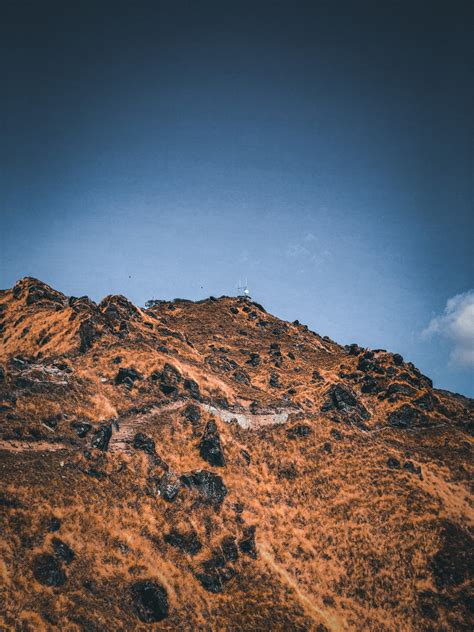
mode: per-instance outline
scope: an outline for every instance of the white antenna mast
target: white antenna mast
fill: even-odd
[[[241,280],[239,280],[238,287],[237,287],[239,294],[237,295],[241,298],[251,299],[250,298],[250,291],[249,293],[247,278],[243,284]]]

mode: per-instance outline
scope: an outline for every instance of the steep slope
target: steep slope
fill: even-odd
[[[176,299],[141,311],[122,296],[108,296],[98,305],[86,298],[67,297],[35,279],[25,278],[0,294],[0,417],[2,549],[2,626],[6,629],[128,630],[150,628],[161,630],[471,630],[473,605],[469,598],[473,515],[470,489],[473,401],[433,388],[430,380],[396,353],[341,346],[297,323],[282,322],[248,299],[224,297],[196,302]]]

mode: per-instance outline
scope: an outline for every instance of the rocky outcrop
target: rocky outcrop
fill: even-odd
[[[224,467],[226,463],[216,423],[213,419],[207,423],[205,431],[198,446],[201,457],[211,465],[218,467]]]

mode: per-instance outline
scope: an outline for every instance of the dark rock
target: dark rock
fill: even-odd
[[[0,383],[4,381],[5,379],[5,372],[3,368],[3,367],[0,366]]]
[[[167,593],[164,587],[152,580],[144,580],[132,584],[131,589],[132,602],[135,613],[140,620],[145,623],[151,623],[161,621],[167,617],[169,613],[169,609]]]
[[[106,474],[105,472],[98,470],[94,468],[90,468],[85,471],[86,474],[95,478],[99,480],[105,479],[107,475]]]
[[[79,332],[80,344],[79,351],[84,354],[92,345],[94,341],[97,336],[97,332],[91,320],[82,321],[79,327]]]
[[[277,373],[273,373],[270,375],[269,384],[270,386],[274,388],[280,388],[279,377]]]
[[[122,362],[122,358],[121,356],[117,356],[113,359],[113,363],[116,364],[120,364]]]
[[[331,454],[332,452],[332,446],[330,442],[325,442],[323,446],[323,449],[326,453]]]
[[[260,363],[260,355],[257,353],[251,353],[250,356],[250,358],[246,363],[250,365],[255,367],[259,365]]]
[[[369,353],[367,353],[359,359],[357,366],[357,370],[364,372],[372,372],[380,374],[385,374],[385,369],[380,364],[370,358]]]
[[[66,580],[66,575],[62,569],[60,564],[56,558],[49,554],[45,553],[36,556],[33,561],[33,574],[36,580],[40,583],[47,586],[56,587],[63,585]]]
[[[200,452],[201,457],[211,465],[221,467],[225,466],[225,459],[219,435],[216,424],[214,420],[210,420],[207,424],[205,430],[198,447]]]
[[[411,461],[406,461],[403,466],[403,468],[411,473],[418,475],[421,481],[423,479],[421,467],[422,466],[415,466],[413,462]]]
[[[236,314],[240,313],[239,312],[239,311],[236,307],[232,306],[230,308],[231,313]]]
[[[196,381],[195,381],[191,379],[185,379],[183,385],[185,390],[187,390],[194,399],[199,400],[200,398],[200,391],[199,386]]]
[[[361,393],[377,393],[381,391],[382,387],[380,383],[375,379],[370,376],[365,375],[363,379],[363,383],[361,387]]]
[[[315,369],[312,374],[312,382],[317,382],[324,381],[324,379],[319,372],[319,371]]]
[[[187,488],[196,490],[204,502],[212,505],[215,509],[219,509],[228,491],[221,477],[211,472],[203,470],[199,470],[181,476],[181,481]]]
[[[186,553],[190,555],[196,555],[202,548],[202,544],[199,539],[196,531],[192,530],[184,533],[180,532],[176,529],[173,529],[172,531],[164,536],[165,542],[176,548],[178,548]]]
[[[428,391],[416,399],[412,402],[420,408],[427,411],[432,411],[439,402],[434,395]]]
[[[428,425],[429,421],[424,414],[407,404],[405,404],[391,413],[388,418],[388,422],[391,426],[402,429],[405,429],[418,426],[424,426]]]
[[[20,376],[15,379],[15,387],[20,388],[29,388],[33,386],[34,385],[34,381],[28,377]]]
[[[182,414],[188,421],[190,421],[193,426],[199,425],[201,418],[201,414],[200,410],[197,406],[193,404],[189,404],[184,410]]]
[[[257,414],[259,410],[259,406],[257,401],[252,401],[249,407],[251,414]]]
[[[224,557],[219,554],[214,554],[212,558],[203,562],[201,566],[201,570],[195,574],[196,577],[203,587],[209,592],[216,594],[221,593],[225,587],[225,585],[235,576],[235,571],[231,568],[226,567]]]
[[[403,357],[399,354],[395,353],[397,354],[393,354],[392,357],[393,362],[396,366],[400,366],[403,365],[404,361]]]
[[[53,430],[57,427],[58,423],[62,418],[62,414],[57,414],[59,415],[50,416],[42,419],[42,423],[48,427],[49,428]]]
[[[311,427],[305,424],[299,424],[288,429],[286,433],[289,439],[293,439],[306,437],[311,434]]]
[[[332,429],[330,433],[333,438],[337,440],[342,440],[343,438],[343,436],[340,431],[336,429]]]
[[[112,428],[110,424],[104,424],[95,432],[92,438],[91,443],[91,447],[104,451],[107,451],[108,447],[112,434]]]
[[[447,522],[441,535],[441,544],[440,548],[431,561],[431,568],[434,576],[435,584],[438,590],[458,586],[471,577],[474,566],[474,541],[472,537],[460,527],[454,523]]]
[[[401,395],[409,397],[413,397],[416,393],[415,389],[407,384],[401,383],[394,383],[390,385],[385,394],[385,398]]]
[[[353,355],[355,356],[359,355],[362,351],[362,348],[358,345],[354,343],[347,346],[346,347],[347,350],[349,355]]]
[[[248,526],[244,531],[243,538],[239,540],[239,548],[242,553],[249,556],[254,559],[258,558],[257,557],[257,553],[255,540],[255,536],[256,526]]]
[[[91,424],[87,422],[74,422],[70,425],[76,433],[79,438],[83,438],[89,433],[92,428]]]
[[[243,458],[247,465],[249,465],[251,461],[251,459],[250,455],[245,449],[241,449],[240,452]]]
[[[168,363],[166,363],[161,374],[160,381],[160,389],[164,394],[169,396],[178,394],[178,386],[182,379],[180,372],[172,365]]]
[[[49,521],[47,527],[48,531],[53,532],[55,532],[59,530],[61,526],[61,522],[57,517],[53,516]]]
[[[123,383],[129,384],[130,382],[132,383],[143,378],[142,374],[133,368],[121,367],[118,372],[115,378],[115,384],[119,385]]]
[[[279,467],[277,474],[279,479],[293,480],[297,477],[298,473],[296,468],[294,464],[290,462],[290,464],[283,465]]]
[[[173,502],[177,496],[181,488],[181,482],[178,476],[171,473],[168,473],[163,476],[159,482],[158,489],[159,493],[162,498],[168,502]]]
[[[327,393],[328,398],[321,410],[324,412],[334,409],[347,414],[351,415],[354,413],[362,419],[367,419],[370,415],[363,405],[359,403],[353,393],[341,386],[336,384],[331,387]]]
[[[237,382],[242,383],[246,385],[250,385],[250,379],[248,374],[243,369],[239,369],[233,373],[234,377]]]
[[[65,543],[58,538],[53,538],[52,542],[54,553],[56,557],[62,560],[67,564],[71,563],[75,557],[74,551]]]
[[[224,558],[227,562],[233,562],[237,561],[239,555],[238,550],[234,536],[226,536],[222,539],[220,547]]]
[[[155,454],[155,443],[153,439],[144,434],[139,432],[135,434],[133,444],[133,448],[141,450],[149,454]]]
[[[393,457],[389,457],[387,460],[387,466],[391,469],[399,469],[400,467],[400,461],[397,459]]]

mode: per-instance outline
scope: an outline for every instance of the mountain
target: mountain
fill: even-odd
[[[473,400],[433,388],[430,379],[396,353],[340,345],[297,322],[280,321],[251,299],[230,297],[156,302],[142,310],[122,296],[107,296],[98,305],[86,297],[68,297],[34,278],[25,278],[0,294],[0,493],[2,581],[0,624],[1,630],[119,630],[426,631],[471,630],[473,605],[469,588],[473,563],[471,475]]]

